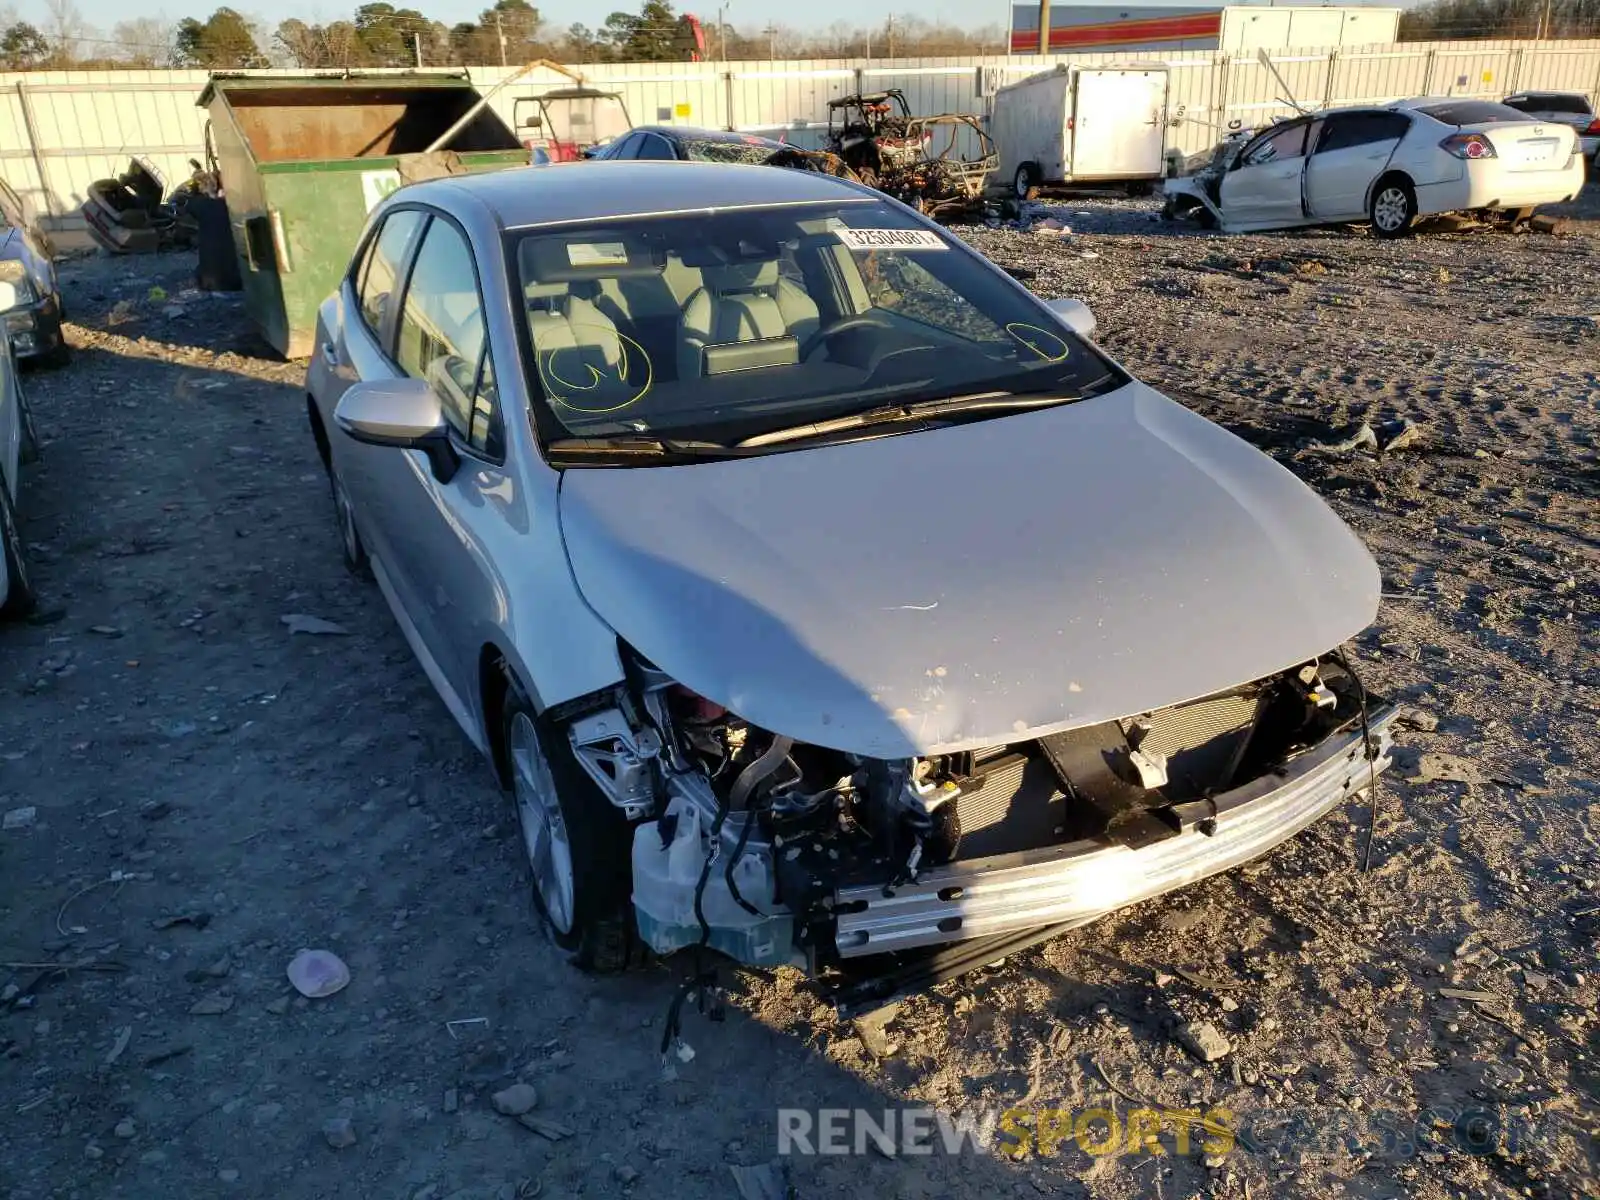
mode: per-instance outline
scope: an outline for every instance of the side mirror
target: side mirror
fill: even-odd
[[[372,446],[420,450],[427,456],[433,476],[442,484],[451,480],[461,462],[450,440],[449,426],[444,421],[440,398],[430,385],[420,379],[406,379],[366,382],[351,385],[339,402],[334,413],[335,424],[351,439]]]
[[[21,302],[18,289],[12,281],[0,281],[0,312],[8,311],[19,306]]]
[[[1097,331],[1097,321],[1091,309],[1080,300],[1073,298],[1061,298],[1047,301],[1046,305],[1059,320],[1074,332],[1087,339],[1092,339]]]

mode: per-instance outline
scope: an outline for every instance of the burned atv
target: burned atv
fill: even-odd
[[[846,97],[829,103],[829,148],[859,179],[927,215],[946,218],[975,215],[983,210],[985,181],[999,163],[994,143],[975,118],[964,114],[948,114],[925,117],[912,117],[902,91],[894,90]]]
[[[904,94],[898,88],[881,92],[851,95],[829,102],[828,149],[842,160],[864,183],[876,187],[882,174],[895,172],[909,161],[921,156],[920,142],[911,139],[909,127],[913,120]]]
[[[900,167],[898,171],[880,178],[879,188],[930,217],[953,218],[980,215],[983,211],[986,180],[998,167],[998,155],[992,139],[973,117],[960,113],[913,119],[908,126],[908,140],[914,140],[921,150],[919,156]]]

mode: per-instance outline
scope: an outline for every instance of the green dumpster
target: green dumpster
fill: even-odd
[[[486,105],[435,153],[424,153],[481,99],[465,74],[390,74],[346,77],[213,75],[197,103],[206,109],[243,280],[247,312],[263,338],[289,359],[311,354],[318,306],[336,289],[371,208],[402,184],[445,174],[502,169],[529,163],[529,154],[497,114]]]

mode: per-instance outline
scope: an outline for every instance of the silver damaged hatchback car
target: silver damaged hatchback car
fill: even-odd
[[[1093,319],[1077,301],[1043,302],[959,240],[873,190],[817,174],[739,166],[615,162],[435,180],[401,189],[375,210],[342,288],[323,305],[308,383],[310,424],[327,471],[348,564],[371,572],[442,700],[515,798],[538,904],[556,941],[593,969],[620,967],[630,947],[709,947],[750,965],[796,963],[872,996],[927,983],[1261,855],[1368,786],[1387,765],[1392,708],[1370,699],[1336,647],[1372,622],[1380,598],[1377,566],[1351,530],[1305,485],[1256,449],[1133,379],[1091,342]]]

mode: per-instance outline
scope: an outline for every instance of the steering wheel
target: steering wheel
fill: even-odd
[[[823,344],[838,334],[861,328],[887,328],[886,323],[879,318],[869,314],[854,314],[834,321],[816,331],[799,350],[799,358],[803,361],[807,359]]]

